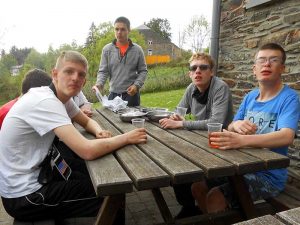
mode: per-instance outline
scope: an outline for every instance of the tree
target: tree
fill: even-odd
[[[19,65],[22,65],[24,62],[28,54],[30,53],[31,49],[32,48],[28,48],[20,49],[16,48],[16,46],[12,46],[10,50],[10,54],[14,56],[17,61],[18,66]]]
[[[182,31],[184,32],[179,31],[178,34],[178,46],[182,51],[184,44],[185,46],[186,40],[186,32]]]
[[[100,24],[96,27],[93,22],[90,28],[88,36],[86,40],[85,46],[82,51],[82,54],[88,59],[89,63],[89,75],[94,76],[92,77],[96,76],[99,65],[102,49],[103,47],[114,39],[114,33],[113,26],[111,22],[105,22]]]
[[[88,36],[85,43],[85,47],[86,47],[94,43],[95,41],[95,35],[97,31],[97,29],[93,21],[89,30]]]
[[[0,58],[4,57],[6,54],[4,49],[1,50]]]
[[[167,38],[165,39],[171,40],[171,33],[170,31],[171,29],[169,21],[166,19],[157,18],[153,18],[147,23],[143,23],[147,26],[162,37]]]
[[[18,93],[18,87],[15,83],[11,83],[11,81],[9,80],[13,79],[11,76],[10,71],[11,67],[16,65],[18,63],[17,62],[14,56],[10,54],[4,55],[6,56],[1,57],[0,64],[0,93],[1,93],[0,97],[0,101],[7,101],[11,99],[15,98]]]
[[[201,52],[203,51],[204,43],[205,45],[208,41],[209,36],[210,32],[210,26],[206,19],[203,15],[199,16],[196,16],[192,17],[190,24],[186,27],[185,31],[187,39],[187,42],[190,46],[193,52]]]
[[[45,55],[38,52],[34,49],[32,49],[25,59],[24,64],[32,65],[30,66],[33,68],[38,68],[44,70],[45,70],[46,59]]]

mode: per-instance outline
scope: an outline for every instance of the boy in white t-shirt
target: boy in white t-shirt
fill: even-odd
[[[82,88],[85,82],[88,69],[88,64],[86,58],[76,51],[66,51],[61,53],[52,72],[53,84],[49,87],[33,88],[18,101],[9,112],[2,126],[0,133],[0,192],[3,204],[8,214],[17,219],[30,221],[52,218],[62,219],[72,217],[96,216],[103,199],[97,198],[90,179],[86,174],[82,174],[74,168],[68,180],[61,179],[54,177],[48,184],[42,184],[37,181],[41,169],[39,166],[46,157],[55,135],[80,157],[85,160],[95,159],[111,152],[125,145],[142,143],[146,142],[146,133],[144,128],[136,129],[124,134],[112,137],[109,131],[102,130],[98,123],[87,116],[78,108],[72,99]],[[95,135],[96,139],[89,140],[82,136],[72,124],[71,119],[82,126],[87,131]]]

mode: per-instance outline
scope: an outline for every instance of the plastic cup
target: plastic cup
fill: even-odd
[[[208,134],[209,146],[212,148],[216,148],[220,147],[216,145],[212,145],[210,139],[212,131],[213,132],[221,132],[222,130],[222,128],[223,124],[221,123],[208,123],[207,126],[208,130]]]
[[[185,117],[187,110],[187,108],[181,107],[177,107],[176,110],[176,114],[180,116]]]
[[[145,119],[141,118],[136,118],[131,120],[132,124],[133,125],[137,128],[144,128]]]

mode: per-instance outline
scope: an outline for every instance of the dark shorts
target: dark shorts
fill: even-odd
[[[247,174],[243,176],[251,196],[252,200],[255,201],[262,199],[264,199],[277,196],[280,192],[280,191],[267,181],[259,176],[258,176],[254,174]],[[229,206],[229,208],[239,208],[239,205],[237,197],[234,191],[234,189],[228,178],[224,177],[226,178],[219,178],[207,180],[207,184],[209,188],[210,189],[214,187],[218,186],[220,190],[223,194]]]

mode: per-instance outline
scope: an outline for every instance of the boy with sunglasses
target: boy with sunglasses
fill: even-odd
[[[187,113],[192,113],[195,117],[195,121],[187,121],[182,117],[175,115],[169,118],[166,118],[159,121],[160,125],[164,128],[181,128],[190,129],[207,130],[207,123],[218,122],[223,124],[223,127],[227,127],[232,120],[233,114],[232,97],[228,85],[213,74],[214,62],[211,56],[203,53],[194,53],[190,59],[189,75],[192,80],[192,82],[187,88],[183,97],[178,105],[178,106],[187,108]],[[174,185],[174,191],[178,202],[183,206],[176,218],[182,218],[195,215],[200,211],[196,208],[194,199],[191,192],[191,183],[186,184]]]
[[[189,75],[192,80],[192,82],[187,88],[184,95],[178,105],[178,107],[182,107],[187,108],[187,113],[190,113],[195,116],[195,121],[186,121],[181,117],[177,115],[172,116],[170,119],[163,119],[159,121],[161,126],[164,128],[185,128],[190,130],[194,129],[203,130],[207,130],[207,123],[218,122],[223,124],[223,127],[227,127],[232,120],[233,114],[232,100],[229,88],[227,84],[213,74],[214,62],[210,55],[203,53],[194,53],[189,61],[190,65],[189,70]]]

